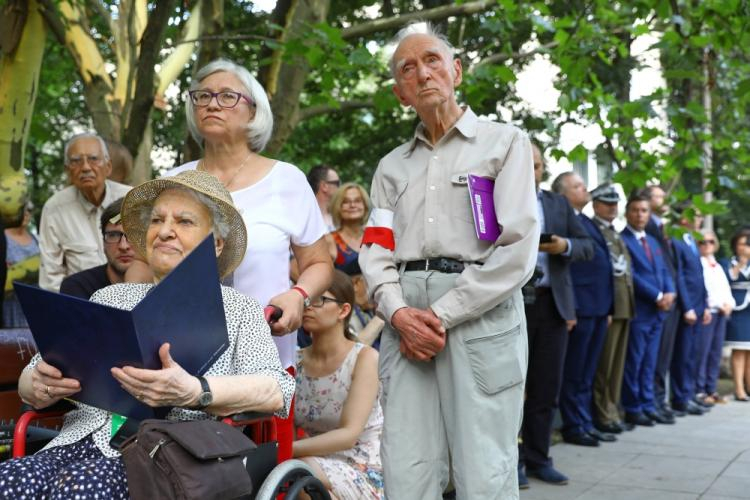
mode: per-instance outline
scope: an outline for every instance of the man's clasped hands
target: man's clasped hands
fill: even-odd
[[[397,310],[392,316],[391,324],[400,333],[400,352],[409,359],[421,361],[429,361],[445,347],[446,331],[441,321],[431,309],[421,309],[410,307],[405,307]]]

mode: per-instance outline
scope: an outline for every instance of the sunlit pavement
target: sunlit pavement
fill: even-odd
[[[551,451],[555,467],[570,478],[569,484],[564,486],[551,486],[530,477],[530,488],[521,492],[521,500],[564,499],[608,500],[629,500],[750,499],[750,402],[744,403],[731,400],[727,404],[717,405],[706,415],[679,417],[675,425],[658,425],[654,427],[641,427],[619,435],[616,443],[603,443],[595,449],[562,443],[552,446]]]

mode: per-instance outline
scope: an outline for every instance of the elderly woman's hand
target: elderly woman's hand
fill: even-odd
[[[112,368],[111,372],[125,390],[138,399],[152,407],[162,407],[166,406],[189,407],[196,402],[201,392],[201,388],[199,380],[185,371],[181,366],[174,361],[169,353],[170,345],[166,343],[159,348],[159,354],[163,367],[159,370],[141,369],[129,366],[121,368]]]
[[[51,405],[63,398],[71,396],[79,392],[81,389],[79,381],[71,378],[64,378],[60,370],[40,359],[31,372],[31,385],[33,401],[29,401],[34,407],[40,409]]]
[[[283,311],[283,315],[275,322],[271,324],[272,334],[276,336],[282,336],[296,330],[301,326],[304,309],[304,299],[301,293],[293,289],[287,291],[272,298],[268,303],[278,307]]]

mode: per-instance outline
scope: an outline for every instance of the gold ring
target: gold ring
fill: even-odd
[[[50,386],[47,385],[45,389],[45,391],[48,397],[51,398],[53,397],[50,391]]]
[[[137,399],[142,400],[144,396],[143,393],[139,393],[137,396]]]

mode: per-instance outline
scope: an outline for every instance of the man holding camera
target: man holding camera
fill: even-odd
[[[537,206],[542,235],[540,240],[537,268],[543,275],[533,283],[534,289],[533,304],[529,299],[525,305],[529,347],[529,361],[526,386],[526,397],[521,435],[519,466],[519,484],[521,488],[528,487],[528,481],[524,472],[524,465],[528,474],[549,483],[566,485],[568,478],[553,467],[549,451],[554,411],[558,404],[568,333],[576,324],[574,296],[569,271],[570,261],[589,260],[593,257],[593,244],[568,201],[560,195],[539,188],[545,168],[539,147],[533,146],[534,171],[537,191]]]

